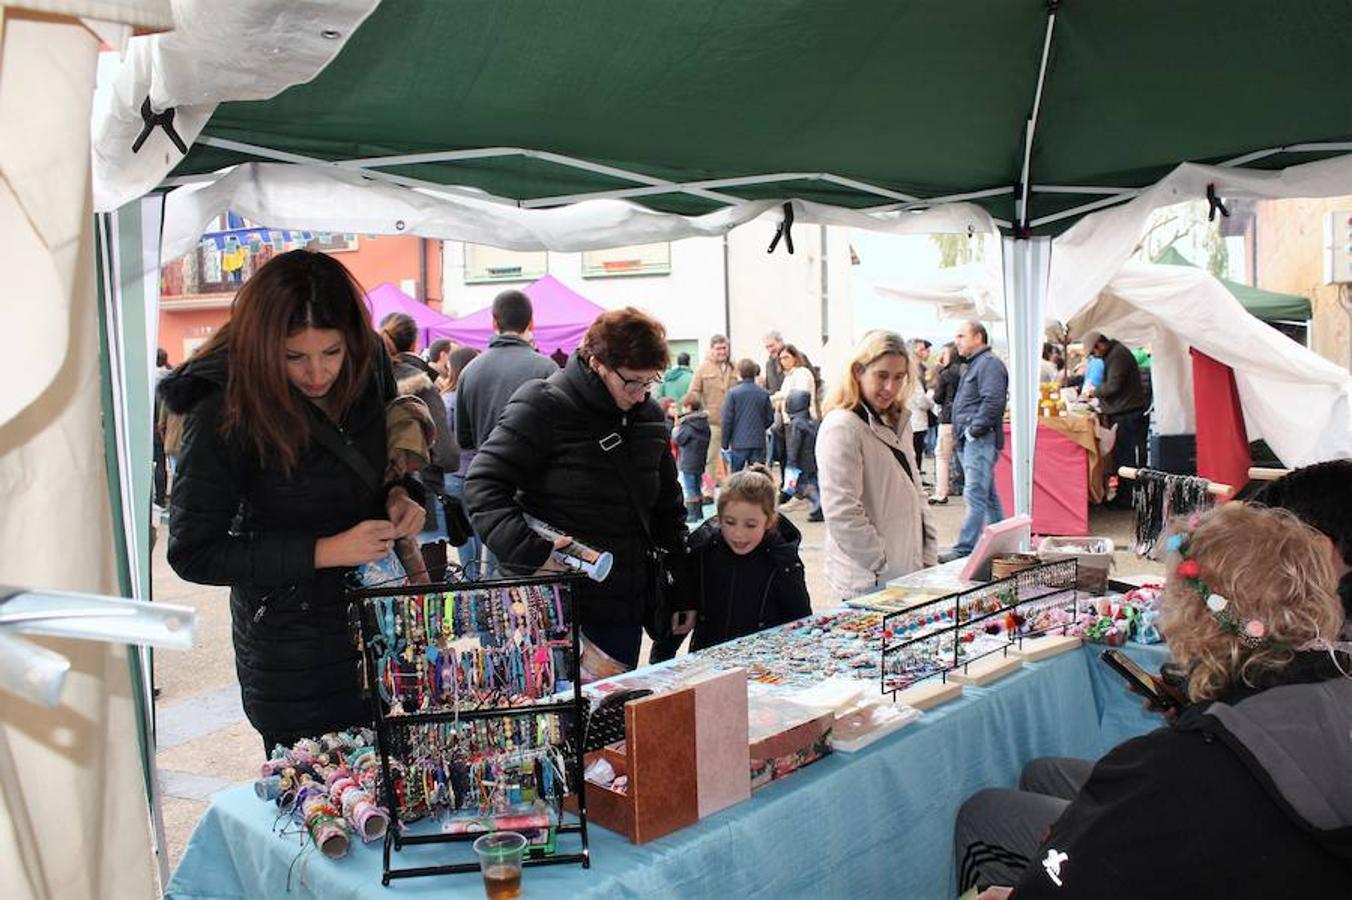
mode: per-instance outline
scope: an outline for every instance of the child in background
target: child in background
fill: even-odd
[[[811,395],[803,391],[793,391],[788,396],[784,405],[789,418],[786,428],[786,488],[795,496],[807,499],[810,505],[809,522],[823,522],[820,495],[817,484],[817,466],[815,452],[818,423],[811,417]]]
[[[698,524],[703,518],[701,474],[704,470],[708,448],[711,438],[711,431],[708,413],[704,410],[701,396],[690,392],[683,399],[684,414],[677,421],[674,438],[677,449],[677,466],[680,477],[687,513],[687,523]]]
[[[798,553],[801,534],[788,519],[776,515],[777,490],[768,468],[755,464],[725,480],[718,498],[718,514],[690,535],[688,546],[689,583],[699,612],[690,650],[698,650],[809,615],[811,611],[802,562]]]

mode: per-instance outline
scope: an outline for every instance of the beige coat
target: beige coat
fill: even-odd
[[[700,396],[707,412],[712,426],[720,426],[723,402],[729,389],[739,380],[735,367],[728,362],[721,366],[711,359],[705,359],[694,373],[690,391]]]
[[[820,491],[827,532],[824,553],[826,577],[837,598],[844,599],[875,589],[889,580],[937,563],[936,533],[918,475],[909,433],[909,417],[903,417],[900,424],[908,430],[905,436],[870,413],[868,423],[852,410],[836,409],[829,412],[821,423],[816,445]],[[908,478],[890,448],[900,450],[910,465],[912,476]]]

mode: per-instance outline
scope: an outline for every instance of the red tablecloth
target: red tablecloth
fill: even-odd
[[[1039,535],[1084,535],[1088,533],[1088,455],[1086,449],[1039,420],[1034,463],[1032,511],[1032,532]],[[1013,514],[1013,500],[1010,427],[1005,424],[1005,444],[996,467],[996,487],[1006,513]]]

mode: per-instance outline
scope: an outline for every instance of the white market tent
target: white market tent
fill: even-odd
[[[454,238],[511,247],[569,250],[721,233],[770,210],[799,221],[906,232],[1002,232],[1013,377],[1016,507],[1026,511],[1030,497],[1036,362],[1044,310],[1067,322],[1121,269],[1150,209],[1214,189],[1222,196],[1328,196],[1352,191],[1349,160],[1305,161],[1352,152],[1352,110],[1344,95],[1352,62],[1342,50],[1348,9],[1338,0],[1186,6],[1155,0],[1130,4],[917,2],[718,4],[711,0],[595,6],[578,0],[533,6],[431,2],[237,0],[230,5],[178,0],[170,34],[130,38],[127,30],[102,32],[126,59],[90,142],[87,128],[97,41],[79,21],[5,17],[0,76],[0,213],[7,231],[0,248],[18,303],[6,304],[0,338],[0,482],[7,486],[0,581],[148,596],[149,378],[162,203],[141,197],[158,187],[175,187],[163,209],[165,258],[190,243],[213,211],[228,208],[276,227]],[[117,695],[111,667],[103,679],[98,721],[110,754],[97,782],[75,781],[61,826],[84,839],[3,848],[33,895],[96,896],[100,873],[118,865],[136,897],[146,836],[128,824],[140,778],[129,750],[133,699]],[[42,2],[43,11],[109,17],[135,2]],[[36,732],[21,747],[45,765],[64,758],[55,737]],[[1244,66],[1220,67],[1201,47],[1244,46],[1259,57]],[[1178,115],[1176,84],[1190,85],[1185,115]],[[1106,206],[1072,226],[1051,250],[1053,232]]]

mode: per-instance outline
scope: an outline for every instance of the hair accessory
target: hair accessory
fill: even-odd
[[[1221,629],[1234,637],[1247,647],[1255,649],[1266,647],[1285,649],[1290,647],[1289,643],[1268,637],[1265,622],[1255,618],[1242,623],[1228,611],[1229,599],[1212,591],[1201,577],[1201,569],[1197,561],[1188,556],[1192,533],[1200,522],[1200,517],[1194,514],[1188,517],[1186,530],[1177,532],[1169,537],[1166,546],[1180,557],[1175,569],[1175,574],[1189,582],[1192,588],[1204,599],[1206,606]]]

